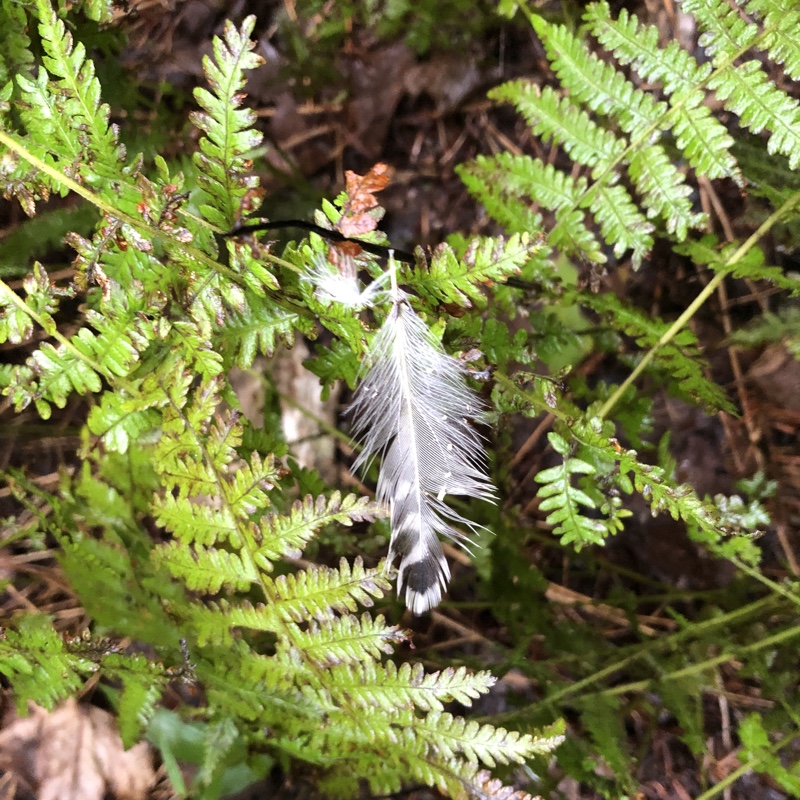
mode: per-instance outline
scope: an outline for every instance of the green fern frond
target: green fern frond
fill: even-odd
[[[314,673],[302,661],[282,658],[281,649],[274,657],[260,654],[239,637],[226,641],[221,636],[219,646],[204,644],[196,659],[195,671],[198,678],[207,688],[210,705],[226,710],[230,715],[243,722],[256,723],[258,727],[270,726],[274,732],[303,730],[311,723],[318,723],[322,712],[320,706],[309,701],[300,694],[298,687],[309,681]]]
[[[63,652],[63,658],[54,653],[53,667],[62,669],[62,680],[77,672],[86,675],[99,672],[102,677],[122,686],[119,696],[117,725],[125,745],[129,747],[141,739],[142,732],[155,712],[156,705],[167,683],[163,665],[155,663],[141,655],[133,655],[119,651],[117,644],[105,639],[86,636],[75,638],[69,637],[62,641],[51,629],[49,638],[51,646]],[[28,627],[30,623],[26,620],[15,635],[28,635],[32,629]],[[25,694],[17,689],[17,699],[21,704],[25,699]],[[38,641],[34,634],[28,642],[29,647]],[[40,673],[39,679],[45,681],[51,678]],[[51,702],[45,702],[46,707],[52,707]],[[31,617],[35,626],[37,617]],[[0,647],[0,663],[3,657]]]
[[[81,149],[67,118],[62,114],[62,101],[59,95],[51,90],[48,72],[42,68],[34,78],[22,74],[15,76],[20,91],[19,110],[21,120],[29,132],[29,146],[36,149],[50,164],[53,160],[52,152],[66,161],[76,160],[80,157]],[[47,176],[42,176],[41,180],[54,190],[63,193],[63,189]],[[28,216],[34,216],[32,210]],[[27,209],[28,205],[22,204]]]
[[[741,183],[738,166],[730,151],[734,141],[723,124],[714,118],[709,108],[703,104],[705,95],[702,89],[712,70],[709,64],[700,64],[674,40],[663,51],[659,46],[659,30],[654,26],[640,25],[636,17],[622,9],[617,20],[612,19],[607,2],[598,2],[587,6],[585,17],[591,31],[605,48],[613,52],[616,59],[623,64],[630,64],[643,79],[651,83],[661,83],[665,94],[670,96],[670,115],[672,119],[672,131],[678,146],[695,169],[710,178],[729,177]]]
[[[365,783],[373,796],[392,796],[412,782],[434,787],[447,796],[460,799],[473,798],[480,800],[540,800],[523,791],[503,784],[501,780],[492,778],[491,774],[477,765],[458,757],[448,758],[431,756],[419,748],[419,744],[408,735],[395,736],[395,743],[389,743],[380,753],[356,754],[346,753],[342,755],[343,764],[329,767],[322,776],[320,786],[327,796],[345,799],[355,797]]]
[[[226,717],[209,725],[204,732],[203,741],[203,753],[201,771],[198,777],[200,786],[209,786],[220,773],[226,768],[228,759],[232,750],[237,744],[241,744],[241,734],[233,719]]]
[[[448,759],[432,756],[427,753],[418,754],[407,747],[405,769],[418,781],[426,785],[437,788],[448,796],[457,798],[476,797],[483,800],[484,796],[480,793],[487,783],[485,779],[486,773],[481,773],[477,764],[456,757]],[[506,792],[510,794],[512,790],[506,786]],[[497,785],[489,783],[490,787]],[[406,741],[411,737],[405,737]]]
[[[119,223],[100,226],[90,240],[71,231],[65,238],[67,242],[76,252],[75,265],[77,273],[75,283],[85,291],[106,278],[117,283],[126,290],[130,299],[135,295],[144,308],[149,308],[154,313],[160,312],[163,307],[163,297],[159,297],[159,292],[163,291],[164,273],[162,264],[149,253],[145,252],[147,245],[129,246],[124,244],[123,226]],[[142,197],[131,188],[131,198],[137,201]],[[131,232],[130,226],[125,226],[125,231]],[[108,297],[102,296],[104,303]]]
[[[166,357],[167,367],[173,375],[173,381],[163,387],[168,395],[172,408],[169,414],[165,413],[163,425],[168,443],[165,447],[165,456],[170,455],[175,464],[181,461],[181,454],[173,455],[176,449],[182,449],[192,460],[199,461],[205,458],[203,443],[216,418],[215,412],[220,402],[221,378],[214,378],[202,383],[192,391],[192,377],[181,360],[173,361]],[[226,457],[232,455],[232,450],[221,452],[221,459],[208,465],[210,469],[224,470],[227,465]],[[219,425],[224,426],[233,434],[230,427],[234,424],[231,413],[227,413],[219,419]],[[166,470],[167,477],[172,474],[172,470]],[[175,487],[175,482],[170,482],[170,488]],[[160,375],[162,382],[166,375]],[[158,353],[162,357],[166,354]]]
[[[550,237],[551,244],[583,252],[591,260],[601,263],[605,260],[592,235],[586,227],[579,208],[589,205],[594,209],[601,203],[596,194],[614,190],[617,199],[623,201],[625,209],[617,212],[609,208],[600,222],[604,241],[614,244],[619,255],[629,246],[635,246],[637,252],[644,253],[652,246],[652,227],[636,209],[628,193],[621,186],[611,186],[618,179],[613,170],[625,148],[625,143],[611,132],[602,129],[568,99],[560,99],[548,86],[540,91],[537,85],[524,81],[513,81],[490,92],[491,98],[514,103],[538,135],[561,145],[576,162],[589,166],[600,179],[590,191],[586,178],[575,179],[539,160],[524,156],[501,154],[495,158],[504,172],[504,180],[498,183],[500,190],[514,196],[528,196],[555,212],[558,225]],[[625,224],[613,223],[614,214],[631,220],[631,242]],[[484,169],[492,164],[490,160],[478,159]],[[621,234],[626,241],[618,241]]]
[[[69,7],[79,9],[89,19],[101,23],[108,23],[112,21],[118,13],[118,9],[114,4],[114,0],[79,0]]]
[[[320,379],[324,386],[322,399],[328,399],[331,387],[335,380],[343,380],[349,388],[354,389],[360,372],[360,362],[356,354],[349,345],[350,344],[336,338],[329,348],[318,344],[315,350],[315,355],[304,363],[305,367]]]
[[[571,97],[584,103],[593,111],[602,113],[619,121],[620,127],[633,138],[641,136],[666,110],[665,105],[656,101],[652,96],[635,88],[613,65],[602,61],[588,50],[584,42],[572,34],[566,26],[550,24],[535,16],[532,21],[534,28],[544,44],[552,68],[562,85],[569,88]]]
[[[594,475],[596,471],[594,466],[580,458],[568,457],[569,447],[568,443],[556,433],[552,432],[547,436],[553,448],[565,458],[560,464],[542,471],[535,476],[535,480],[542,485],[536,495],[542,499],[539,508],[545,512],[549,512],[545,522],[553,527],[553,533],[560,537],[564,544],[572,543],[577,549],[590,544],[602,545],[609,533],[613,532],[605,519],[587,517],[582,509],[597,510],[597,504],[593,498],[572,483],[575,475]]]
[[[341,614],[357,612],[359,606],[371,607],[376,599],[383,597],[390,590],[391,584],[384,568],[366,569],[360,557],[354,560],[352,567],[344,558],[340,560],[338,569],[319,567],[276,578],[270,592],[274,599],[269,610],[286,622],[299,622],[313,618],[320,621],[334,618],[334,611]]]
[[[744,763],[753,764],[754,770],[765,774],[787,792],[788,796],[800,794],[800,777],[795,763],[787,768],[780,755],[775,752],[775,745],[761,715],[757,713],[750,713],[742,721],[738,727],[738,733],[741,739],[742,748],[740,756]]]
[[[741,124],[755,133],[769,130],[768,152],[785,154],[793,170],[800,164],[800,103],[773,84],[756,59],[737,60],[747,49],[758,45],[759,34],[757,26],[742,19],[739,12],[720,0],[687,0],[682,7],[685,12],[693,15],[704,30],[700,41],[712,58],[712,65],[716,68],[707,85],[729,109],[738,115]]]
[[[180,636],[175,619],[165,611],[164,605],[183,599],[179,585],[165,581],[166,573],[156,573],[148,559],[138,559],[135,570],[130,554],[119,543],[93,539],[78,533],[68,536],[59,532],[59,541],[62,551],[60,562],[69,580],[80,589],[79,594],[83,608],[99,624],[113,630],[115,625],[124,625],[136,639],[158,646],[177,646]],[[119,502],[100,517],[106,519],[123,504]],[[160,586],[161,595],[155,593],[154,586]],[[129,539],[135,535],[129,531]],[[88,494],[94,500],[96,495]]]
[[[28,699],[48,709],[52,709],[58,702],[73,695],[81,688],[85,675],[95,672],[97,668],[91,661],[72,657],[65,650],[63,641],[53,628],[50,619],[43,615],[27,615],[20,620],[16,629],[7,628],[0,642],[0,673],[13,682],[17,702],[21,711],[25,709]]]
[[[206,547],[218,542],[237,541],[237,522],[228,508],[217,509],[197,503],[185,497],[176,498],[171,495],[165,495],[154,500],[155,521],[184,544],[192,542]],[[204,486],[210,490],[216,487],[211,475],[207,473],[207,480],[202,483],[193,478],[191,482],[192,488],[200,494]],[[188,468],[184,475],[188,477]]]
[[[592,170],[592,180],[574,186],[571,202],[548,196],[538,187],[544,173],[534,176],[527,164],[528,187],[515,185],[522,163],[492,171],[487,161],[461,169],[465,182],[493,215],[517,231],[532,221],[523,199],[528,197],[556,213],[556,225],[549,235],[550,243],[599,263],[605,261],[579,210],[590,210],[605,242],[614,246],[617,257],[631,249],[635,267],[653,245],[653,222],[680,243],[691,230],[705,225],[705,216],[693,208],[693,191],[678,161],[660,140],[671,134],[671,143],[699,176],[711,178],[729,177],[741,184],[742,177],[732,152],[734,141],[727,129],[713,114],[706,101],[711,91],[753,132],[769,131],[768,152],[785,154],[793,169],[800,161],[800,104],[769,80],[757,59],[740,60],[749,48],[767,49],[793,75],[800,71],[800,49],[785,18],[797,19],[797,10],[777,0],[755,0],[746,7],[764,25],[761,31],[723,0],[694,0],[681,6],[684,12],[694,14],[705,31],[700,42],[712,55],[712,64],[700,64],[676,42],[660,48],[657,28],[643,25],[625,10],[614,20],[606,2],[589,4],[584,14],[589,30],[622,65],[631,65],[644,81],[657,85],[665,101],[656,100],[654,92],[637,89],[613,64],[598,57],[569,30],[531,14],[531,22],[544,44],[551,66],[570,99],[560,99],[553,90],[517,80],[493,90],[490,97],[515,104],[537,136],[562,148],[573,161]],[[636,199],[619,184],[624,170]]]
[[[279,289],[280,285],[277,278],[269,268],[270,254],[268,246],[252,246],[241,242],[229,241],[228,249],[231,268],[236,272],[243,287],[247,289],[253,295],[246,298],[248,304],[257,307],[262,304],[255,302],[256,297],[262,300],[267,296],[269,290],[275,291]],[[267,307],[279,310],[280,306],[268,301]]]
[[[86,58],[85,48],[80,42],[73,47],[72,37],[67,31],[64,22],[57,17],[48,0],[37,0],[36,5],[42,44],[45,52],[42,63],[49,72],[59,78],[58,87],[60,118],[69,120],[74,131],[81,130],[82,138],[88,145],[88,151],[83,154],[82,169],[86,171],[84,177],[90,184],[102,179],[117,178],[119,164],[124,157],[124,149],[118,144],[116,134],[108,122],[110,111],[109,106],[101,102],[101,86],[96,78],[92,61]],[[67,137],[78,142],[78,136]]]
[[[612,435],[613,428],[599,419],[576,421],[570,431],[587,449],[587,455],[592,451],[594,460],[616,465],[616,473],[613,477],[614,482],[626,495],[637,491],[646,500],[654,513],[665,511],[675,519],[681,519],[686,523],[690,537],[707,546],[718,555],[724,558],[740,558],[750,563],[757,563],[760,556],[751,536],[755,531],[738,529],[724,523],[719,506],[709,501],[703,501],[689,485],[673,486],[663,468],[656,465],[645,464],[639,461],[636,451],[621,448]]]
[[[205,135],[200,141],[200,152],[194,153],[194,160],[199,170],[198,183],[203,187],[205,194],[200,209],[206,219],[223,231],[232,228],[238,216],[241,201],[248,189],[255,186],[245,155],[259,145],[262,137],[260,133],[252,129],[256,114],[250,109],[241,109],[242,96],[241,91],[246,83],[245,71],[257,68],[264,60],[252,52],[256,44],[249,39],[255,25],[256,17],[246,17],[239,31],[228,21],[225,26],[223,38],[215,37],[213,41],[214,58],[204,57],[203,66],[212,91],[201,88],[195,90],[195,98],[204,111],[191,114],[192,121]]]
[[[179,348],[187,362],[192,366],[193,371],[197,373],[203,378],[214,378],[224,370],[223,356],[215,349],[210,337],[202,335],[194,323],[184,320],[174,320],[171,324],[167,336],[172,346]]]
[[[223,599],[218,602],[211,602],[204,606],[195,606],[189,613],[192,628],[195,632],[198,646],[228,644],[232,641],[231,628],[235,626],[260,631],[275,631],[280,628],[280,622],[275,613],[263,604],[252,604],[248,600],[234,605]]]
[[[602,315],[616,328],[634,339],[641,348],[655,350],[654,364],[661,380],[668,380],[677,394],[699,402],[711,411],[724,410],[734,412],[732,404],[718,384],[706,377],[708,368],[701,354],[696,336],[689,329],[684,329],[667,344],[662,346],[661,341],[670,325],[652,315],[645,314],[625,303],[611,293],[597,294],[582,293],[575,298],[576,302],[587,305]]]
[[[746,328],[734,332],[730,338],[731,344],[738,347],[747,348],[753,348],[780,342],[795,359],[800,359],[800,308],[789,306],[782,309],[776,313],[766,313]]]
[[[271,357],[279,343],[291,347],[294,342],[295,330],[312,338],[315,334],[315,326],[312,321],[268,302],[250,303],[246,313],[230,312],[225,327],[225,354],[229,362],[243,369],[251,367],[257,353]]]
[[[395,645],[406,641],[406,635],[398,626],[388,625],[381,614],[374,618],[365,613],[359,618],[352,615],[348,615],[320,622],[312,622],[307,630],[296,628],[291,635],[292,645],[301,649],[309,660],[317,666],[327,668],[340,664],[356,664],[381,657],[381,654],[392,654]]]
[[[52,330],[56,327],[53,316],[58,309],[60,299],[71,295],[71,291],[58,289],[51,282],[47,273],[40,263],[36,262],[31,273],[24,278],[22,284],[26,294],[24,302],[20,302],[7,284],[0,282],[0,343],[9,342],[16,344],[28,341],[34,333],[34,319],[38,319],[44,327]]]
[[[190,590],[215,594],[225,585],[235,590],[245,591],[258,580],[258,572],[250,559],[239,554],[212,547],[204,547],[199,544],[189,548],[181,541],[174,541],[156,547],[153,552],[154,563],[158,566],[163,566],[175,577],[182,580]],[[223,537],[218,537],[215,541],[221,541]]]
[[[676,246],[676,252],[690,257],[695,264],[708,267],[714,271],[728,273],[736,278],[754,281],[767,281],[794,296],[800,294],[800,283],[795,275],[787,274],[783,267],[766,265],[764,251],[759,248],[753,248],[743,257],[736,257],[742,243],[735,241],[722,243],[712,234],[708,234],[698,240],[688,241]]]
[[[627,764],[629,763],[625,750],[626,740],[624,727],[617,712],[620,702],[618,698],[601,694],[593,694],[583,699],[580,705],[581,711],[581,719],[585,721],[588,732],[602,757],[618,779],[624,791],[633,793],[636,789],[635,782],[628,773]]]
[[[570,33],[566,27],[550,25],[537,18],[532,23],[544,43],[553,69],[563,85],[569,89],[571,97],[585,103],[591,110],[613,118],[632,141],[628,173],[640,194],[643,205],[648,209],[648,217],[661,216],[664,220],[668,231],[683,239],[688,231],[704,222],[705,215],[694,213],[689,197],[692,191],[682,173],[675,167],[662,146],[651,141],[651,133],[664,123],[667,107],[653,99],[652,95],[637,89],[616,69],[589,52],[584,43]]]
[[[220,483],[222,497],[227,507],[231,509],[232,513],[242,518],[269,505],[268,492],[273,489],[281,474],[280,466],[277,462],[275,456],[271,454],[264,458],[259,453],[254,451],[247,462],[237,464],[228,480]],[[220,429],[215,426],[206,448],[213,458],[215,446],[219,444],[226,448],[232,444],[227,441],[214,443],[214,433]],[[230,426],[237,438],[236,445],[241,443],[241,427],[236,423]]]
[[[651,234],[654,228],[639,210],[627,190],[621,185],[607,186],[598,183],[596,191],[592,195],[589,207],[601,229],[604,239],[608,242],[614,242],[614,253],[618,258],[628,249],[632,250],[634,263],[640,263],[652,247],[653,241]],[[630,169],[635,169],[633,160]]]
[[[219,470],[202,460],[176,455],[175,442],[165,439],[159,444],[159,451],[166,458],[171,455],[177,456],[158,467],[165,481],[178,487],[180,495],[164,494],[154,499],[154,509],[157,523],[165,528],[185,544],[193,542],[206,547],[217,542],[229,542],[235,547],[242,547],[242,538],[251,528],[248,518],[253,511],[269,504],[266,493],[280,477],[280,471],[273,456],[263,460],[257,453],[253,453],[248,464],[239,464],[236,470],[228,470],[229,454],[219,454]],[[219,498],[219,503],[199,501],[200,496]],[[214,443],[208,442],[207,454],[213,455]],[[187,437],[181,436],[178,441],[183,443]]]
[[[549,752],[561,742],[558,736],[548,740],[506,729],[463,719],[434,709],[423,718],[414,720],[413,727],[429,745],[431,752],[446,759],[461,755],[471,762],[480,762],[493,768],[499,763],[522,763],[533,756]]]
[[[743,17],[738,10],[719,0],[688,0],[685,6],[688,13],[692,14],[700,25],[702,32],[699,42],[706,50],[709,55],[734,58],[755,45],[758,35],[758,27]]]
[[[800,133],[797,128],[800,121],[800,103],[773,85],[757,61],[750,61],[720,73],[709,82],[709,86],[716,94],[739,118],[742,125],[757,134],[766,129],[771,131],[768,141],[768,152],[786,155],[793,170],[800,164]]]
[[[445,245],[436,249],[428,271],[422,269],[403,271],[402,280],[409,283],[417,292],[433,304],[449,303],[468,308],[472,302],[485,303],[482,287],[497,282],[502,282],[511,275],[518,274],[521,268],[531,257],[537,246],[526,233],[517,233],[508,238],[474,238],[461,258],[457,258],[452,249]]]
[[[676,41],[672,41],[665,49],[660,47],[659,29],[655,26],[640,24],[639,20],[625,9],[621,9],[616,20],[612,18],[609,4],[605,0],[587,5],[584,17],[592,32],[606,49],[613,52],[616,59],[626,65],[630,64],[640,76],[650,82],[661,84],[666,95],[677,95],[683,102],[694,93],[699,91],[698,87],[707,79],[713,69],[708,63],[700,64]]]
[[[489,771],[481,770],[475,775],[474,779],[464,782],[467,789],[473,796],[485,800],[542,800],[538,796],[535,798],[523,790],[506,785],[499,779],[494,779]]]
[[[241,536],[249,526],[248,515],[269,504],[267,492],[273,488],[280,476],[280,470],[273,455],[263,458],[255,451],[247,463],[238,463],[236,449],[241,443],[241,425],[232,413],[217,417],[213,424],[207,425],[217,403],[217,383],[213,380],[204,384],[183,413],[165,415],[163,435],[158,445],[159,469],[168,490],[177,489],[177,495],[165,494],[154,501],[158,521],[184,541],[198,541],[202,544],[212,544],[216,535],[241,547]],[[193,501],[200,496],[218,497],[218,505]],[[200,433],[208,425],[207,432]]]
[[[765,30],[763,43],[771,60],[782,65],[787,74],[795,81],[800,80],[800,43],[796,35],[800,21],[800,8],[791,0],[749,0],[746,5],[747,12],[763,18]]]
[[[550,87],[540,87],[532,81],[516,80],[501,85],[488,93],[491,99],[514,104],[531,127],[532,131],[544,141],[551,141],[562,146],[567,154],[575,161],[591,168],[598,174],[600,170],[604,170],[621,157],[626,147],[625,142],[612,131],[602,127],[592,119],[584,109],[576,105],[567,97],[561,97]],[[501,157],[511,155],[505,152]],[[513,182],[513,173],[509,177]]]
[[[350,526],[354,522],[371,521],[386,515],[387,511],[383,506],[368,498],[350,494],[343,498],[337,490],[329,498],[308,496],[302,501],[296,501],[288,514],[271,514],[263,517],[258,523],[257,548],[254,557],[259,567],[268,571],[273,570],[273,563],[285,557],[298,557],[305,545],[323,526],[334,523]]]
[[[389,713],[400,706],[414,707],[426,711],[443,711],[443,704],[454,701],[470,707],[473,700],[486,693],[496,681],[488,672],[469,673],[464,667],[447,669],[427,674],[421,664],[404,663],[399,668],[392,662],[380,664],[369,660],[359,664],[345,665],[332,668],[332,679],[329,691],[336,697],[341,697],[361,709],[377,708]]]
[[[369,607],[389,590],[391,584],[382,569],[365,569],[361,560],[357,557],[352,566],[342,558],[338,569],[314,567],[296,574],[283,575],[274,580],[265,576],[260,579],[271,602],[253,604],[246,600],[235,605],[224,599],[204,607],[195,607],[190,615],[200,644],[230,641],[230,628],[235,626],[255,630],[279,632],[286,623],[313,620],[321,621],[334,619],[335,613],[344,614],[356,611],[359,605]]]
[[[95,328],[96,333],[88,327],[82,327],[69,341],[59,336],[60,342],[56,347],[47,341],[30,356],[25,366],[17,368],[7,390],[19,409],[34,402],[41,416],[49,417],[51,403],[62,409],[71,393],[98,393],[102,387],[102,377],[112,381],[117,377],[126,377],[138,362],[140,350],[145,348],[154,334],[140,320],[136,308],[127,308],[120,302],[109,302],[103,315],[90,309],[86,316],[87,323]],[[53,307],[52,299],[47,299],[48,291],[28,293],[34,307],[16,301],[16,331],[21,334],[30,332],[30,326],[21,329],[17,311],[22,311],[43,326],[49,332],[55,334],[55,327],[50,314]],[[28,288],[44,286],[35,274],[25,283]],[[1,285],[4,299],[10,300],[9,290]]]
[[[493,219],[497,220],[509,232],[520,232],[540,230],[542,226],[542,217],[531,208],[529,202],[525,202],[509,194],[502,195],[502,187],[497,187],[494,174],[483,175],[474,163],[459,164],[455,169],[472,196],[480,202]]]
[[[437,759],[428,757],[420,743],[402,731],[394,734],[394,742],[388,742],[381,752],[365,752],[364,744],[359,748],[355,757],[350,757],[342,766],[334,765],[323,774],[320,785],[326,795],[335,798],[355,797],[360,785],[366,784],[372,796],[389,796],[399,793],[408,784],[420,784],[438,789],[443,795],[463,800],[470,796],[480,797],[479,793],[471,796],[466,789],[477,770],[475,766],[457,758],[447,759]],[[369,729],[365,728],[364,734],[368,735]]]
[[[518,156],[504,153],[494,157],[479,157],[473,162],[459,168],[459,174],[477,188],[476,196],[487,208],[504,207],[516,200],[528,197],[554,211],[559,224],[552,232],[549,238],[552,246],[560,246],[582,252],[587,259],[602,264],[606,259],[595,236],[586,227],[583,212],[577,209],[586,193],[587,182],[585,178],[574,179],[550,165],[523,155]],[[536,228],[523,228],[524,231],[541,228],[541,219],[537,216],[530,219],[528,211],[518,219],[520,225],[536,224]],[[509,182],[497,180],[498,171],[509,176]]]
[[[161,698],[165,687],[162,676],[157,676],[163,680],[144,677],[139,678],[128,677],[124,683],[117,707],[117,725],[125,748],[132,746],[141,739],[142,735],[156,711],[157,704]]]
[[[64,408],[68,398],[73,391],[79,394],[95,393],[100,391],[102,385],[96,363],[84,352],[79,355],[76,351],[64,345],[55,347],[49,343],[45,343],[30,357],[29,366],[16,369],[14,378],[8,388],[17,408],[21,409],[27,407],[32,400],[35,404],[38,412],[43,419],[49,419],[51,412],[51,403],[60,408]],[[77,339],[89,351],[93,334],[88,331]]]

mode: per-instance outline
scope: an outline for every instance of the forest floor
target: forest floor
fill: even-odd
[[[122,66],[144,84],[171,86],[164,98],[154,89],[154,107],[173,104],[202,81],[201,57],[226,16],[237,22],[247,13],[258,14],[259,52],[266,61],[248,83],[246,104],[255,109],[267,140],[260,180],[265,189],[263,213],[273,219],[307,217],[323,198],[332,199],[342,190],[345,170],[366,173],[377,161],[391,165],[394,178],[379,198],[387,213],[381,228],[398,248],[433,247],[452,234],[502,234],[466,190],[453,168],[480,155],[507,151],[548,155],[514,110],[488,101],[487,90],[520,75],[545,83],[552,78],[534,32],[523,23],[486,22],[477,10],[474,30],[456,45],[435,41],[422,56],[402,34],[387,38],[344,18],[336,35],[323,33],[333,2],[316,16],[303,18],[293,3],[160,2],[143,0],[117,21],[129,39]],[[635,507],[631,525],[601,552],[573,554],[551,540],[538,507],[534,475],[549,465],[546,435],[551,419],[509,420],[507,507],[518,509],[520,528],[528,531],[522,552],[536,572],[537,602],[548,605],[547,616],[571,635],[605,642],[596,664],[582,670],[559,658],[548,638],[532,634],[526,643],[484,604],[477,601],[469,559],[457,552],[453,602],[419,621],[406,616],[402,622],[414,631],[414,658],[437,664],[501,665],[505,676],[479,713],[513,715],[518,704],[536,704],[547,691],[519,662],[551,661],[564,680],[602,671],[631,643],[668,637],[681,629],[682,618],[703,618],[758,597],[742,586],[732,565],[707,557],[670,516],[651,517],[644,504]],[[768,287],[739,284],[721,293],[695,328],[716,378],[735,399],[741,415],[709,415],[654,388],[654,441],[667,432],[680,476],[702,495],[733,494],[737,481],[760,470],[779,484],[770,506],[772,524],[762,540],[765,574],[775,582],[800,575],[798,523],[800,516],[800,364],[780,345],[742,350],[729,346],[726,336],[773,303]],[[602,685],[620,723],[608,736],[623,735],[633,772],[623,794],[654,800],[697,798],[741,767],[734,728],[743,715],[773,707],[756,677],[739,675],[733,660],[718,667],[714,693],[697,684],[698,733],[704,756],[686,746],[685,722],[660,706],[660,687],[632,688],[622,703],[614,689],[642,680],[642,672],[628,669],[623,660]],[[13,416],[7,402],[1,408],[0,466],[28,465],[43,483],[57,484],[59,467],[75,462],[77,431],[88,406],[76,399],[42,428],[33,416]],[[602,274],[586,270],[587,291],[598,281],[650,313],[671,319],[687,306],[707,278],[687,271],[665,247],[657,247],[639,272],[623,261]],[[22,594],[10,585],[1,605],[5,619],[21,608],[38,608],[57,617],[62,631],[79,632],[83,612],[66,593],[52,555],[43,550],[24,566],[38,581]],[[734,186],[701,186],[701,201],[722,230],[746,229],[746,208]],[[733,800],[784,800],[791,796],[766,776],[747,771],[718,795]],[[663,30],[663,39],[692,39],[671,3],[642,2],[633,10]],[[558,752],[548,775],[554,798],[594,800],[605,795],[570,776],[569,766],[559,767]],[[599,354],[572,366],[588,382],[621,380],[620,365]],[[303,797],[302,779],[280,776],[247,796]],[[552,707],[569,722],[569,736],[587,737],[581,702],[566,699]],[[74,709],[62,724],[102,734],[105,720],[78,718]],[[293,17],[305,50],[282,33]],[[611,779],[612,767],[597,757],[593,768],[600,778]],[[347,457],[334,455],[335,475],[347,474]],[[8,231],[20,217],[9,206],[2,215]],[[152,798],[169,796],[163,778]],[[428,797],[428,790],[414,790],[406,797]],[[651,664],[653,677],[658,675],[657,655]],[[187,143],[175,138],[175,153]]]

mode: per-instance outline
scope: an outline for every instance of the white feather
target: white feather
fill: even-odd
[[[359,468],[380,454],[383,458],[377,486],[377,498],[390,506],[391,537],[389,562],[399,555],[398,593],[405,589],[405,605],[418,615],[438,605],[450,579],[450,572],[438,537],[439,533],[464,545],[470,540],[451,523],[474,529],[478,527],[444,503],[446,495],[463,495],[493,501],[496,493],[485,471],[485,459],[480,437],[469,420],[480,416],[481,403],[466,384],[464,367],[449,355],[395,287],[395,302],[365,358],[366,376],[349,411],[354,417],[354,433],[364,446],[354,466]]]

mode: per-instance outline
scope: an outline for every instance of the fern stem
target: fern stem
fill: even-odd
[[[97,362],[77,349],[68,338],[64,337],[57,329],[55,322],[49,315],[45,316],[38,314],[28,306],[22,298],[0,279],[0,296],[4,295],[43,329],[46,334],[57,341],[68,351],[98,374],[108,378],[113,377],[115,384],[126,386],[127,382],[118,376],[110,376],[108,371],[101,363]]]
[[[737,558],[733,557],[729,560],[740,570],[761,583],[772,591],[788,600],[796,606],[800,607],[800,596],[781,585],[771,580],[759,571]]]
[[[0,129],[0,142],[38,170],[44,173],[58,183],[79,195],[110,216],[137,227],[141,227],[141,222],[134,219],[115,209],[109,204],[74,180],[45,163],[6,133]]]
[[[607,696],[613,696],[631,692],[644,691],[657,681],[665,681],[678,680],[688,676],[697,674],[734,659],[744,653],[756,652],[763,649],[771,647],[796,636],[800,635],[800,626],[794,626],[749,645],[739,648],[734,652],[723,653],[701,662],[695,663],[681,669],[657,677],[611,687],[598,693]]]
[[[658,350],[669,343],[686,325],[703,305],[713,294],[731,270],[785,214],[800,202],[800,192],[793,195],[758,228],[731,256],[724,264],[717,265],[718,271],[693,301],[661,337],[654,347],[648,351],[630,374],[611,395],[598,412],[599,418],[606,418],[615,405],[653,360]]]
[[[121,211],[87,188],[41,160],[4,131],[0,130],[0,142],[36,169],[44,173],[56,182],[85,199],[109,217],[115,219],[164,242],[179,245],[187,256],[201,263],[212,271],[223,274],[239,284],[240,278],[236,273],[197,248],[190,245],[179,243],[165,232]],[[207,222],[199,220],[203,224],[213,230]]]
[[[712,787],[697,797],[696,800],[710,800],[720,794],[737,780],[752,771],[758,771],[758,765],[763,762],[766,755],[775,755],[788,745],[797,740],[792,735],[785,735],[772,744],[765,752],[753,758],[726,776]]]
[[[764,613],[773,609],[778,603],[778,599],[773,593],[746,605],[735,609],[720,616],[711,618],[688,626],[668,636],[631,646],[632,652],[622,658],[582,679],[566,685],[549,696],[542,699],[541,704],[550,706],[569,697],[579,694],[586,688],[616,673],[643,657],[652,653],[673,648],[685,640],[700,636],[704,632],[746,619],[756,613]],[[494,724],[510,724],[512,720],[527,713],[525,707],[513,711],[502,713],[491,718]]]
[[[567,686],[547,698],[545,702],[551,704],[556,701],[577,694],[583,689],[616,672],[642,657],[647,655],[653,651],[675,647],[677,643],[687,638],[691,638],[710,628],[716,628],[739,619],[749,617],[752,613],[768,609],[776,603],[775,595],[769,595],[746,606],[739,608],[720,617],[713,618],[681,630],[667,637],[650,641],[646,643],[629,655],[581,680]]]

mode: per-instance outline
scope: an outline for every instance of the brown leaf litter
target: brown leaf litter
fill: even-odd
[[[112,715],[102,709],[69,699],[51,712],[33,703],[29,704],[29,717],[13,716],[0,733],[0,768],[7,770],[6,783],[11,779],[22,789],[34,794],[40,800],[101,800],[109,796],[121,800],[144,800],[155,780],[150,747],[146,742],[139,743],[126,751]]]

